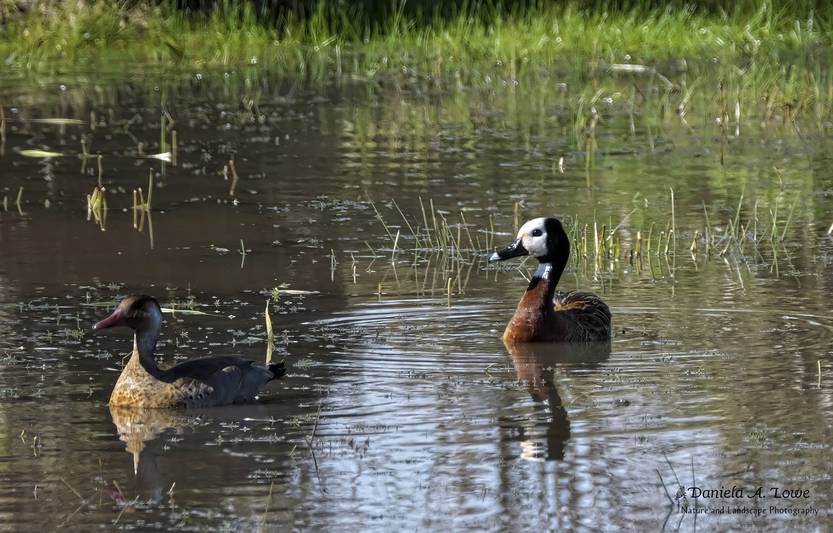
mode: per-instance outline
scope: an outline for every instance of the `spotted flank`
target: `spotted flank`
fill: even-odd
[[[171,383],[166,383],[157,379],[146,371],[140,363],[138,351],[134,351],[128,363],[123,370],[112,392],[109,404],[115,406],[126,406],[150,408],[181,407],[205,407],[210,406],[214,391],[211,386],[193,379],[183,378],[178,379]]]

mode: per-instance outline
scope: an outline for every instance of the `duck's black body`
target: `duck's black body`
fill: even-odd
[[[160,381],[167,383],[175,383],[179,381],[194,381],[207,385],[212,389],[212,393],[204,398],[203,407],[253,401],[264,385],[270,381],[281,377],[286,373],[283,362],[270,364],[266,367],[254,363],[253,361],[234,356],[215,356],[186,361],[160,373]]]

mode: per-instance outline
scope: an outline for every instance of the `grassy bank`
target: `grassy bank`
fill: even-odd
[[[702,92],[717,102],[720,91],[726,117],[735,103],[746,109],[757,107],[761,116],[797,116],[809,110],[817,122],[833,114],[833,78],[828,66],[833,58],[833,8],[784,7],[767,1],[756,7],[745,6],[730,13],[703,11],[682,7],[655,8],[648,4],[614,12],[573,3],[508,10],[504,8],[463,8],[457,15],[414,18],[399,10],[371,23],[345,8],[326,6],[301,17],[286,13],[266,19],[243,2],[230,2],[201,13],[184,12],[166,4],[108,2],[82,3],[72,0],[16,14],[7,5],[0,33],[0,70],[43,73],[152,66],[189,71],[205,68],[267,68],[314,80],[345,76],[355,79],[389,79],[440,85],[447,89],[505,86],[556,79],[567,71],[586,80],[587,103],[592,105],[599,78],[611,73],[651,80],[657,90],[680,95],[668,104],[684,109],[694,90]]]
[[[637,8],[625,11],[607,11],[570,4],[513,11],[485,8],[466,10],[451,18],[438,17],[428,24],[418,23],[400,12],[369,25],[345,10],[323,8],[300,19],[284,14],[275,22],[262,21],[244,2],[231,3],[204,13],[186,13],[167,5],[153,6],[141,3],[127,9],[122,2],[79,2],[72,0],[20,14],[7,14],[0,33],[0,58],[6,66],[42,69],[69,68],[127,60],[138,64],[233,65],[256,63],[298,71],[319,64],[343,71],[400,70],[403,66],[438,75],[459,75],[479,67],[511,78],[527,71],[564,64],[595,62],[620,63],[653,63],[677,59],[718,61],[739,66],[802,62],[826,53],[833,42],[833,29],[818,21],[830,19],[833,14],[782,8],[765,1],[759,8],[718,15],[682,8]]]

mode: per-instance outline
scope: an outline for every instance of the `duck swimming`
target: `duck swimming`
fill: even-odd
[[[521,256],[530,255],[538,259],[539,264],[516,310],[503,335],[504,342],[509,344],[538,341],[581,342],[605,341],[611,338],[611,315],[608,307],[597,295],[577,291],[559,292],[556,287],[567,263],[570,252],[569,239],[559,219],[541,217],[526,222],[520,229],[516,239],[506,247],[489,256],[489,262],[499,261]]]
[[[95,331],[123,325],[134,330],[134,346],[132,354],[115,385],[109,401],[111,406],[123,406],[157,408],[186,407],[209,407],[249,401],[255,399],[261,388],[271,381],[281,377],[285,372],[284,363],[269,364],[265,367],[256,364],[252,361],[232,356],[214,356],[187,361],[165,370],[159,368],[153,356],[162,326],[162,315],[159,303],[151,296],[135,295],[124,298],[110,316],[94,325]]]

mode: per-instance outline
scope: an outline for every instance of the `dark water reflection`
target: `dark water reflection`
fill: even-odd
[[[570,439],[570,423],[566,407],[558,391],[556,366],[570,366],[583,363],[588,366],[596,366],[609,358],[611,351],[610,343],[571,344],[557,343],[541,343],[537,344],[507,344],[506,347],[510,355],[519,380],[525,383],[533,400],[547,403],[549,419],[546,423],[546,451],[539,452],[525,448],[525,458],[541,457],[550,460],[564,460],[565,443]],[[537,444],[534,439],[528,439],[532,445]]]
[[[644,529],[824,527],[833,506],[829,465],[833,400],[830,304],[833,182],[824,138],[809,144],[790,128],[756,123],[750,116],[741,136],[727,140],[726,166],[719,163],[721,140],[707,109],[690,131],[648,98],[631,115],[627,87],[611,86],[600,101],[599,154],[588,172],[574,133],[581,95],[525,87],[453,94],[361,84],[314,87],[274,77],[218,73],[161,80],[152,73],[111,82],[68,80],[3,88],[6,134],[0,178],[0,261],[0,519],[2,529],[68,528],[183,529],[594,529],[603,525]],[[168,314],[159,354],[165,364],[208,354],[235,353],[260,360],[266,350],[262,308],[278,287],[271,316],[278,332],[278,356],[288,358],[288,376],[267,390],[260,404],[189,412],[109,411],[106,402],[131,341],[119,336],[90,337],[88,327],[128,291],[152,292],[168,307],[197,309],[207,315]],[[525,285],[521,270],[490,270],[477,254],[513,232],[516,214],[520,220],[546,213],[563,215],[578,237],[615,226],[623,253],[602,257],[576,250],[562,284],[601,292],[613,308],[616,335],[610,347],[503,346],[499,335]],[[765,506],[773,500],[673,499],[682,486],[806,488],[809,498],[778,502],[778,507],[813,508],[819,515],[692,515],[683,507]],[[86,196],[97,183],[97,162],[81,173],[80,135],[87,135],[92,154],[101,153],[109,209],[105,231],[87,218]],[[774,220],[783,241],[766,238],[706,254],[702,237],[707,229],[725,236],[738,219],[749,237],[769,232]],[[132,189],[146,186],[148,171],[154,172],[153,236],[132,226]],[[415,229],[445,218],[458,251],[442,254],[414,238],[399,209]],[[654,223],[656,234],[676,228],[677,253],[650,253],[632,262],[627,253]],[[165,111],[176,121],[178,166],[135,156],[160,152],[160,118]],[[81,118],[87,124],[59,126],[26,121],[38,117]],[[23,157],[21,149],[58,150],[67,157],[47,159]],[[240,179],[232,198],[225,175],[232,156]],[[22,185],[22,215],[13,205]]]

